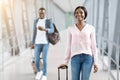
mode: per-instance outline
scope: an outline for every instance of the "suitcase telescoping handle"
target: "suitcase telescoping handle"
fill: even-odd
[[[68,66],[67,65],[65,66],[66,72],[66,80],[68,80]],[[60,69],[62,69],[62,67],[58,67],[58,80],[60,80]]]

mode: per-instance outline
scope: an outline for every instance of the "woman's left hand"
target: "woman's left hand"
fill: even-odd
[[[94,64],[94,72],[95,74],[98,70],[98,66]]]

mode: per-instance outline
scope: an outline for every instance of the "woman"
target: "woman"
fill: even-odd
[[[68,42],[67,55],[65,59],[65,63],[60,65],[59,67],[63,69],[66,67],[70,59],[71,59],[71,66],[72,80],[89,80],[90,74],[92,67],[93,63],[94,65],[94,72],[97,72],[98,71],[97,60],[97,54],[96,45],[95,28],[93,26],[86,23],[85,20],[87,16],[87,11],[85,7],[83,6],[79,6],[75,9],[74,14],[74,15],[77,21],[76,24],[71,27],[68,28]],[[81,74],[81,79],[80,77]]]

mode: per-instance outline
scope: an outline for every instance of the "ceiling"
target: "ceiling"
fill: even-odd
[[[53,2],[65,12],[73,12],[76,7],[82,5],[83,5],[85,0],[52,0]]]

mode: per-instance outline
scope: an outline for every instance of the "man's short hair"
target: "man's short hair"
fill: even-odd
[[[40,10],[44,10],[46,9],[42,7],[40,8],[38,9]]]

